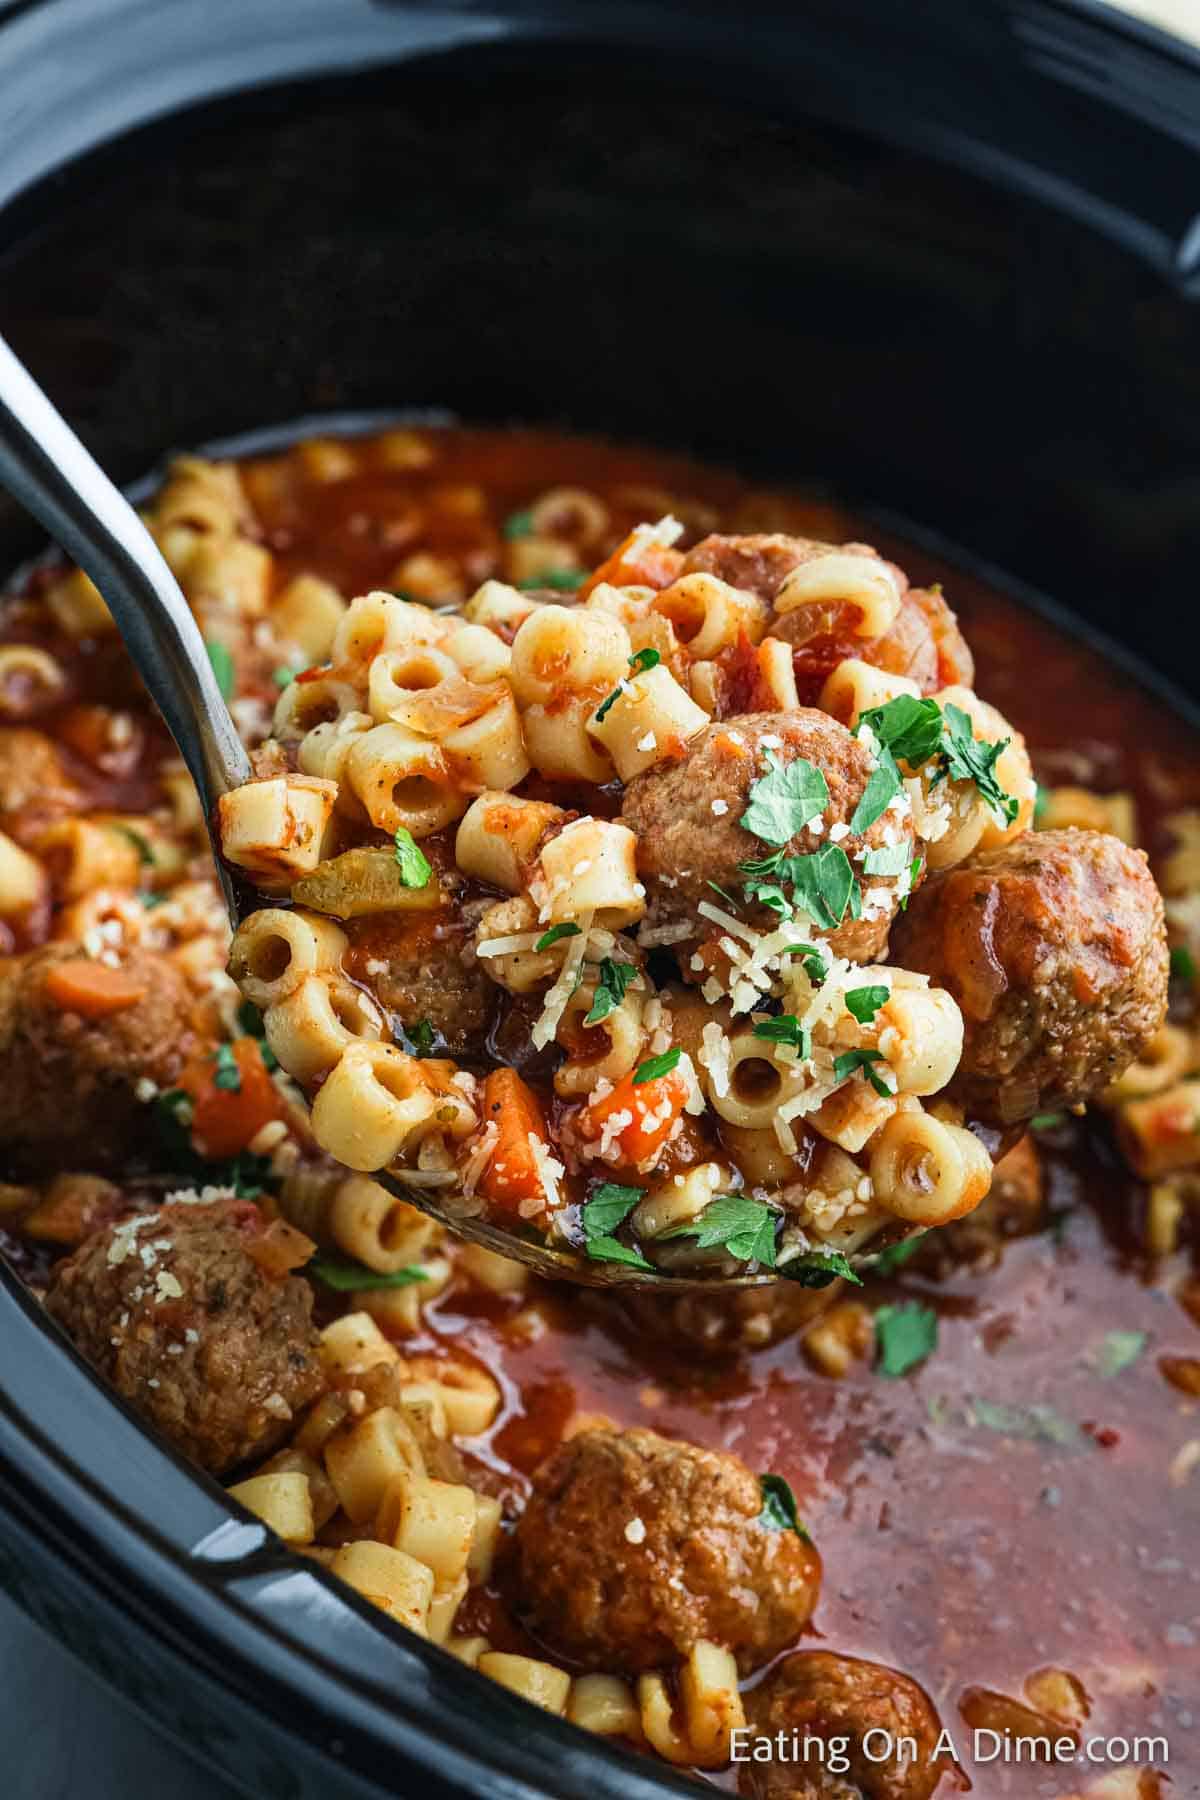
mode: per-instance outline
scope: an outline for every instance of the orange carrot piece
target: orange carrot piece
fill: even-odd
[[[140,1002],[148,993],[145,982],[120,969],[83,957],[66,960],[53,966],[45,977],[45,991],[48,997],[63,1010],[91,1019],[99,1019],[130,1008]]]
[[[635,533],[631,533],[605,561],[591,574],[578,591],[578,599],[583,602],[596,587],[604,582],[618,586],[639,585],[661,590],[677,579],[683,560],[681,553],[667,546],[654,543],[638,547]]]
[[[273,1278],[280,1279],[309,1262],[318,1248],[314,1241],[281,1218],[276,1218],[268,1223],[263,1230],[246,1234],[242,1244],[249,1256],[267,1274]]]
[[[503,1207],[515,1210],[520,1201],[546,1197],[530,1139],[531,1135],[545,1145],[548,1141],[547,1125],[537,1096],[514,1070],[502,1068],[491,1071],[484,1081],[482,1112],[484,1126],[495,1123],[499,1132],[497,1143],[478,1185],[483,1195]]]
[[[223,1066],[213,1052],[193,1061],[180,1076],[179,1087],[193,1099],[191,1133],[197,1153],[213,1159],[230,1158],[246,1148],[265,1124],[284,1115],[284,1102],[264,1063],[257,1039],[244,1035],[231,1046],[238,1077],[238,1087],[218,1085],[217,1076]]]
[[[600,1139],[606,1122],[620,1114],[631,1113],[631,1120],[613,1139],[620,1151],[621,1162],[630,1167],[649,1163],[667,1143],[682,1112],[690,1090],[686,1079],[675,1070],[665,1075],[635,1085],[632,1072],[600,1099],[589,1102],[581,1111],[576,1124],[579,1134],[590,1141]]]

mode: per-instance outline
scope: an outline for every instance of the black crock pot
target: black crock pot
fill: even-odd
[[[0,0],[0,327],[111,472],[131,480],[170,449],[315,414],[441,406],[478,419],[532,419],[680,447],[775,478],[825,488],[1050,592],[1153,664],[1187,682],[1191,574],[1200,542],[1200,58],[1102,6],[1047,0],[807,0],[802,9],[671,0],[446,0]],[[251,1795],[397,1794],[638,1798],[690,1790],[675,1776],[573,1732],[385,1622],[315,1568],[289,1557],[101,1390],[5,1271],[0,1286],[0,1584],[137,1707]],[[15,565],[38,540],[30,524],[0,498],[0,567]]]

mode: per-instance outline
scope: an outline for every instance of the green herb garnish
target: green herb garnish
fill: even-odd
[[[644,1196],[644,1189],[605,1182],[593,1192],[581,1209],[581,1222],[584,1233],[587,1255],[594,1260],[609,1261],[646,1269],[653,1267],[641,1253],[622,1244],[613,1234]]]
[[[513,541],[532,536],[535,528],[532,512],[528,510],[513,512],[504,522],[502,532],[506,540]]]
[[[223,700],[228,701],[234,692],[235,674],[233,658],[228,648],[218,641],[207,641],[205,646],[219,692]]]
[[[410,1027],[405,1027],[406,1034],[413,1046],[419,1059],[429,1056],[434,1048],[435,1034],[431,1022],[428,1018],[422,1018]]]
[[[226,1042],[219,1045],[214,1055],[215,1071],[213,1077],[213,1084],[217,1089],[236,1093],[241,1091],[242,1082],[240,1068],[235,1054],[231,1045]]]
[[[879,1355],[878,1367],[883,1376],[899,1377],[926,1359],[936,1347],[938,1339],[938,1320],[935,1312],[916,1303],[902,1305],[884,1305],[874,1314]]]
[[[768,772],[751,785],[747,807],[740,820],[741,827],[774,846],[786,845],[829,805],[829,790],[824,774],[817,766],[801,757],[783,765],[772,753],[767,752]]]
[[[279,666],[273,672],[271,678],[275,686],[282,690],[286,689],[294,682],[297,671],[287,666]]]
[[[881,1098],[894,1098],[894,1091],[873,1068],[872,1064],[885,1060],[879,1051],[859,1048],[844,1052],[835,1058],[833,1069],[835,1080],[842,1082],[859,1070]]]
[[[580,935],[580,928],[575,922],[564,922],[551,926],[536,943],[535,948],[536,952],[542,952],[547,950],[560,940]]]
[[[1195,984],[1197,976],[1197,967],[1195,959],[1190,949],[1185,946],[1175,946],[1170,951],[1170,975],[1189,984]]]
[[[872,1022],[879,1009],[886,1003],[890,996],[890,988],[882,984],[873,984],[847,991],[844,996],[846,1008],[857,1021],[864,1024]]]
[[[806,1543],[812,1543],[811,1536],[799,1518],[795,1497],[788,1483],[784,1478],[774,1474],[766,1474],[758,1477],[762,1499],[762,1509],[756,1521],[762,1529],[770,1531],[792,1530]]]
[[[1103,1377],[1111,1379],[1135,1363],[1143,1352],[1149,1336],[1145,1331],[1129,1330],[1114,1330],[1106,1334],[1094,1359],[1097,1370]]]
[[[394,834],[396,862],[399,868],[402,885],[411,888],[424,888],[432,877],[432,867],[407,828],[401,827]]]
[[[812,1055],[811,1032],[800,1024],[795,1016],[786,1014],[760,1021],[753,1026],[752,1035],[766,1041],[788,1045],[798,1050],[802,1058],[806,1059]]]
[[[127,825],[119,823],[112,827],[130,842],[137,852],[140,865],[154,867],[155,858],[148,840],[138,831]]]
[[[867,850],[863,860],[863,873],[869,876],[892,877],[900,875],[910,864],[910,846],[905,843]]]
[[[627,686],[628,680],[647,670],[655,667],[661,662],[660,652],[650,647],[645,647],[632,655],[629,659],[630,677],[624,677],[601,704],[594,715],[594,722],[602,722]]]
[[[339,1292],[403,1288],[428,1279],[427,1271],[413,1265],[407,1265],[393,1271],[384,1272],[372,1270],[353,1260],[317,1254],[306,1264],[303,1272],[314,1277],[325,1285]]]
[[[1035,1131],[1050,1130],[1062,1125],[1066,1122],[1067,1114],[1061,1111],[1036,1114],[1030,1120],[1030,1128]]]
[[[994,742],[974,739],[972,721],[967,713],[952,703],[946,703],[943,714],[945,725],[942,742],[945,775],[951,779],[973,781],[982,799],[998,815],[1011,824],[1019,813],[1019,800],[1001,787],[995,772],[995,765],[1011,739]]]
[[[816,945],[802,944],[788,947],[782,954],[790,957],[797,956],[803,960],[805,972],[813,986],[820,986],[828,975],[830,965],[824,954]]]
[[[572,592],[578,589],[587,578],[587,570],[548,569],[536,577],[522,581],[519,585],[521,591],[536,591],[540,589],[550,589],[555,591]]]
[[[913,1236],[902,1240],[881,1250],[874,1259],[873,1272],[885,1276],[890,1275],[909,1261],[922,1246],[929,1232],[923,1231]]]
[[[712,1200],[695,1219],[674,1227],[662,1235],[664,1240],[687,1236],[695,1238],[699,1249],[721,1248],[737,1260],[744,1262],[756,1261],[769,1269],[775,1267],[775,1228],[779,1215],[763,1202],[743,1195],[721,1195]]]
[[[674,1070],[680,1061],[681,1049],[675,1047],[658,1056],[649,1059],[637,1067],[632,1079],[634,1085],[640,1085],[661,1078]]]
[[[1061,1445],[1079,1445],[1083,1440],[1076,1424],[1062,1418],[1051,1406],[1040,1403],[1022,1407],[992,1402],[977,1396],[970,1396],[969,1405],[973,1422],[1007,1436],[1052,1442]]]
[[[784,856],[780,853],[738,865],[749,878],[744,882],[747,895],[779,911],[791,910],[779,884],[790,885],[793,891],[791,905],[800,908],[819,928],[832,930],[840,925],[848,908],[855,917],[861,904],[861,891],[846,853],[839,845],[826,844],[810,855]]]
[[[778,1275],[806,1288],[819,1289],[828,1286],[836,1279],[844,1279],[855,1285],[864,1285],[843,1252],[830,1249],[807,1251],[776,1265]]]
[[[591,1007],[584,1020],[585,1027],[600,1023],[622,1004],[627,988],[638,972],[635,964],[615,961],[606,957],[600,962],[598,982]]]

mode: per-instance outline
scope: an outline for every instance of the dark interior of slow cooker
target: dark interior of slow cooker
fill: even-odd
[[[1178,676],[1178,584],[1200,541],[1200,510],[1192,502],[1200,434],[1200,335],[1193,306],[1130,256],[1047,208],[848,132],[772,122],[746,93],[673,69],[669,81],[610,58],[534,61],[498,58],[425,65],[224,104],[134,136],[26,199],[0,262],[0,326],[114,474],[131,479],[168,449],[326,409],[442,406],[476,418],[541,420],[674,446],[891,509],[956,540],[1090,615]],[[0,503],[0,564],[13,561],[34,539],[29,525]]]

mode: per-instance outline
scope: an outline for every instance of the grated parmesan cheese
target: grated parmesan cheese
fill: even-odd
[[[531,1032],[531,1040],[535,1048],[541,1049],[554,1040],[565,1009],[581,978],[582,967],[593,917],[594,909],[590,909],[579,918],[580,934],[568,941],[568,948],[559,976],[547,993],[543,1009]]]

